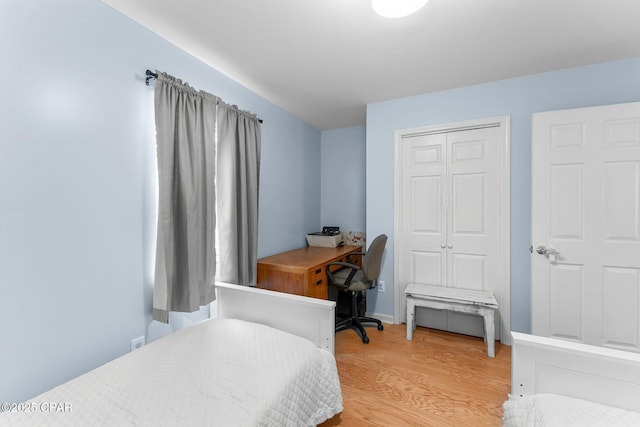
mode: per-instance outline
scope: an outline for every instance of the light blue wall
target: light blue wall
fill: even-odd
[[[504,115],[511,115],[511,321],[512,331],[530,332],[530,262],[528,249],[530,244],[530,186],[531,114],[537,112],[636,101],[640,100],[640,57],[624,60],[545,73],[368,105],[367,111],[366,181],[367,185],[367,235],[386,233],[390,237],[381,277],[387,283],[388,291],[384,294],[379,294],[372,312],[393,314],[393,272],[394,228],[393,196],[394,166],[393,136],[394,130]]]
[[[0,103],[0,339],[0,402],[21,401],[129,351],[130,339],[147,333],[150,340],[207,316],[206,310],[192,315],[172,316],[170,327],[151,321],[151,278],[155,221],[153,89],[144,85],[144,69],[161,69],[264,118],[261,173],[259,252],[260,256],[304,245],[304,235],[320,227],[320,132],[172,45],[97,0],[26,1],[6,0],[0,2],[0,78],[3,88]]]
[[[365,231],[366,222],[365,207],[365,126],[359,126],[321,132],[321,225],[338,226],[344,231]]]
[[[278,109],[278,114],[263,114],[255,110],[265,121],[262,127],[262,152],[259,209],[259,237],[258,258],[305,246],[307,233],[317,231],[320,226],[320,132]],[[272,104],[271,109],[277,109]]]

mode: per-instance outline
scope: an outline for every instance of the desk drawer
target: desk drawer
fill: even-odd
[[[304,295],[307,296],[325,299],[329,298],[328,297],[328,289],[325,268],[322,268],[320,273],[317,273],[315,268],[308,276],[308,281],[306,289]]]
[[[312,283],[322,279],[326,279],[326,267],[324,264],[323,266],[319,266],[310,270],[309,271],[309,282]]]

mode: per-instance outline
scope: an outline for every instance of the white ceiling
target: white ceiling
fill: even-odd
[[[103,1],[183,49],[320,130],[339,128],[365,124],[365,104],[397,98],[569,67],[640,55],[640,0],[430,0],[426,7],[410,17],[389,20],[378,16],[372,11],[368,0],[104,0]]]

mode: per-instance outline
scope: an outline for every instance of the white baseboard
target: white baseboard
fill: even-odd
[[[394,322],[394,316],[392,315],[383,314],[366,312],[365,314],[368,318],[369,317],[375,318],[380,320],[384,323],[393,324]]]

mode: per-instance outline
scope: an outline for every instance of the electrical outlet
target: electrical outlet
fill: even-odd
[[[378,281],[377,288],[379,293],[384,293],[385,291],[385,282],[383,281]]]
[[[131,340],[130,347],[130,351],[133,351],[138,349],[145,345],[145,335],[138,337]]]

